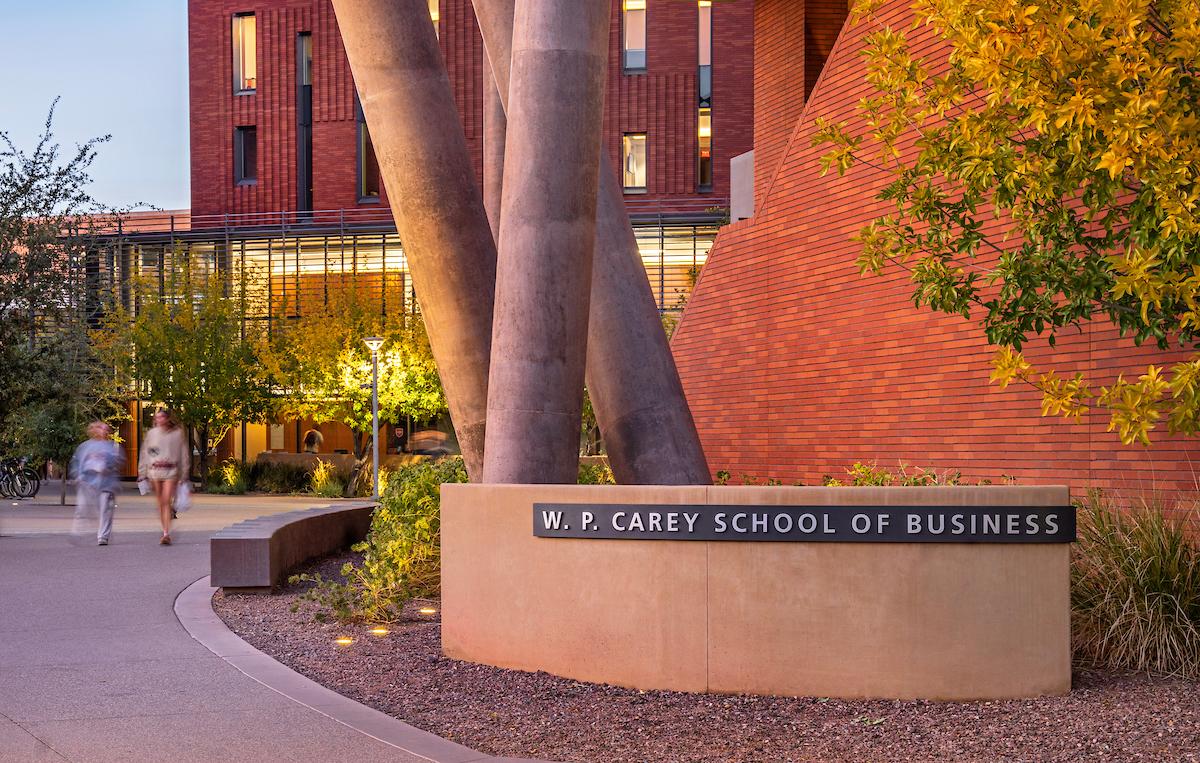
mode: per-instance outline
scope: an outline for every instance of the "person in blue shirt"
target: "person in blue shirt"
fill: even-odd
[[[94,421],[88,427],[89,438],[78,447],[71,462],[71,473],[77,481],[76,511],[75,516],[77,528],[84,521],[96,516],[99,521],[97,540],[99,546],[107,546],[111,535],[116,496],[120,489],[120,475],[125,459],[119,444],[111,439],[112,427],[103,421]]]

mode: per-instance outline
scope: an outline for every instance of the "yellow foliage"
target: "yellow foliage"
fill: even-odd
[[[859,102],[857,126],[819,122],[812,143],[828,145],[820,168],[846,174],[864,154],[893,175],[880,198],[895,203],[895,211],[866,224],[855,239],[863,246],[857,264],[863,274],[883,275],[891,267],[904,267],[913,282],[916,305],[966,317],[979,310],[988,340],[997,346],[991,379],[1002,388],[1018,380],[1041,390],[1043,415],[1082,416],[1092,400],[1109,411],[1110,427],[1126,443],[1150,443],[1150,432],[1165,419],[1169,433],[1196,434],[1199,355],[1174,366],[1168,375],[1152,365],[1132,383],[1124,375],[1096,396],[1080,373],[1068,379],[1034,370],[1019,352],[1030,335],[1048,334],[1101,317],[1161,350],[1200,345],[1200,8],[1195,0],[1068,0],[1039,4],[1013,0],[915,0],[913,28],[928,26],[946,42],[947,58],[927,61],[909,52],[908,31],[893,29],[879,18],[883,0],[859,0],[852,19],[871,25],[862,54],[873,93]],[[985,234],[984,212],[1006,224],[1005,235]],[[914,144],[915,155],[900,150]]]

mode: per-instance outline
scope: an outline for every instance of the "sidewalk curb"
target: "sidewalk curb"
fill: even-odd
[[[183,590],[175,600],[174,611],[181,624],[191,637],[248,677],[294,701],[372,738],[412,755],[437,763],[548,763],[525,759],[493,757],[416,728],[374,709],[343,696],[299,674],[248,644],[231,631],[212,609],[212,597],[218,589],[209,585],[209,576],[205,576]]]

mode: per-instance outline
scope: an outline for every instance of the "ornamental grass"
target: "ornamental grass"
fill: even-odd
[[[1099,490],[1090,492],[1078,513],[1078,540],[1073,549],[1072,580],[1072,628],[1074,656],[1080,662],[1180,676],[1195,680],[1200,678],[1200,553],[1195,534],[1200,525],[1200,501],[1181,502],[1174,512],[1167,512],[1159,500],[1139,499],[1124,508]]]

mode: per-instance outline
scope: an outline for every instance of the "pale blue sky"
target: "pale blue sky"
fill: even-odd
[[[167,210],[190,207],[186,0],[0,0],[0,30],[4,31],[0,52],[0,131],[7,132],[18,148],[31,151],[54,98],[61,95],[52,129],[64,155],[89,138],[112,134],[111,141],[99,147],[99,156],[91,168],[93,197],[102,203],[118,207],[142,201]]]

